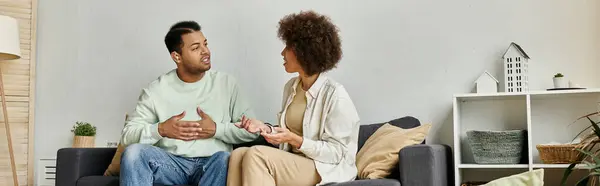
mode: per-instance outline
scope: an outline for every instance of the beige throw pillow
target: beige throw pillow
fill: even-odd
[[[482,186],[504,186],[508,185],[513,186],[543,186],[544,184],[544,169],[537,169],[530,171],[526,172],[505,177],[494,180]]]
[[[393,168],[397,165],[399,160],[398,154],[401,149],[407,146],[419,144],[423,142],[428,134],[432,124],[427,124],[409,129],[403,129],[387,123],[379,128],[375,133],[368,138],[364,145],[357,154],[357,159],[358,179],[377,179],[384,178],[391,174]]]
[[[119,143],[115,154],[112,159],[111,163],[105,171],[104,174],[104,176],[119,176],[120,172],[120,166],[121,156],[125,148],[121,143]],[[128,117],[127,113],[124,120],[127,121]]]
[[[125,149],[120,143],[117,148],[117,150],[111,162],[111,163],[106,170],[104,174],[104,176],[119,176],[120,172],[120,167],[121,155]]]

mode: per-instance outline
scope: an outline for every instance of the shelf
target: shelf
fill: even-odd
[[[566,168],[570,166],[570,164],[533,164],[532,167],[535,168]],[[576,168],[580,168],[586,165],[583,164],[579,164],[574,167]]]
[[[527,168],[529,167],[528,164],[462,164],[458,165],[459,168],[468,169],[485,169],[489,168],[493,169],[500,168]]]
[[[469,144],[467,140],[467,132],[473,130],[494,131],[517,130],[527,130],[527,101],[526,96],[520,95],[509,95],[501,97],[493,97],[504,99],[490,101],[486,98],[480,97],[483,100],[468,102],[455,102],[455,118],[454,133],[456,142],[461,143],[455,146],[455,150],[459,150],[461,152],[456,152],[458,164],[476,164]],[[527,161],[521,163],[527,164]]]
[[[528,92],[528,94],[533,95],[568,95],[585,94],[596,93],[600,93],[600,89],[577,89],[573,90],[563,90],[545,91],[534,91]]]
[[[490,93],[477,93],[455,94],[454,97],[461,101],[468,101],[489,100],[499,100],[519,98],[517,97],[522,96],[530,95],[534,97],[545,97],[565,95],[572,96],[591,94],[600,94],[600,89],[576,89],[574,90],[563,90],[547,91],[543,90],[541,91],[519,92],[511,93],[504,92]]]
[[[488,93],[478,94],[475,93],[471,94],[458,94],[454,96],[459,102],[474,101],[483,101],[502,100],[525,99],[524,98],[526,94],[522,93]]]
[[[574,123],[575,120],[583,115],[599,110],[600,102],[600,92],[589,92],[577,91],[577,94],[570,94],[566,93],[558,95],[541,95],[532,96],[530,102],[531,141],[533,150],[532,153],[532,164],[543,164],[539,156],[539,152],[535,146],[539,144],[556,143],[570,143],[576,136],[580,132],[590,125],[587,120],[580,120]],[[598,119],[595,115],[592,119],[597,121]]]
[[[577,90],[536,91],[513,93],[501,92],[497,93],[471,94],[456,94],[453,98],[454,159],[457,165],[455,169],[455,186],[459,186],[462,181],[485,180],[491,180],[505,176],[521,173],[528,170],[545,169],[548,176],[544,180],[550,183],[560,182],[565,169],[571,164],[544,164],[540,158],[536,145],[551,143],[568,143],[583,129],[589,126],[589,122],[584,120],[573,123],[579,116],[600,110],[600,89],[575,89]],[[514,130],[516,129],[527,130],[527,146],[523,153],[524,157],[519,164],[476,164],[466,135],[466,131],[475,130],[495,131],[504,130]],[[573,179],[585,176],[584,164],[578,164],[575,168]],[[569,180],[568,183],[573,182],[578,180]],[[599,121],[600,117],[592,119]]]

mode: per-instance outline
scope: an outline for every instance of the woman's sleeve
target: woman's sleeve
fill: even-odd
[[[348,95],[345,91],[339,91],[338,94],[334,94],[331,106],[329,110],[322,111],[327,113],[324,126],[324,133],[321,137],[321,140],[313,140],[305,138],[299,150],[309,157],[320,162],[334,164],[338,164],[347,153],[357,153],[355,152],[348,152],[348,144],[357,143],[359,126],[359,118],[357,112],[353,103]]]

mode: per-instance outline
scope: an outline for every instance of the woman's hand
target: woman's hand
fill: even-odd
[[[262,132],[261,134],[265,139],[268,142],[274,145],[278,145],[282,143],[288,143],[294,147],[294,148],[298,149],[302,146],[303,138],[288,130],[287,128],[275,127],[276,134],[271,134],[266,132]]]
[[[246,116],[242,116],[242,121],[234,124],[239,128],[242,128],[246,130],[251,133],[264,132],[262,131],[270,133],[271,131],[270,127],[269,127],[261,121],[256,119],[247,118]]]

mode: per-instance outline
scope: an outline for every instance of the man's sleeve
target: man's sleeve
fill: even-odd
[[[155,112],[154,105],[151,97],[145,88],[140,95],[136,106],[133,112],[126,121],[126,124],[122,132],[121,143],[125,146],[136,143],[147,144],[152,145],[159,141],[162,137],[158,131],[158,118]]]
[[[223,123],[216,122],[216,127],[215,138],[219,139],[227,143],[234,144],[238,144],[252,141],[256,140],[259,136],[259,134],[248,133],[245,129],[239,128],[233,124],[241,121],[242,115],[250,118],[254,118],[255,116],[251,108],[249,103],[241,91],[237,82],[233,81],[233,87],[231,97],[230,105],[229,109],[232,121]]]

